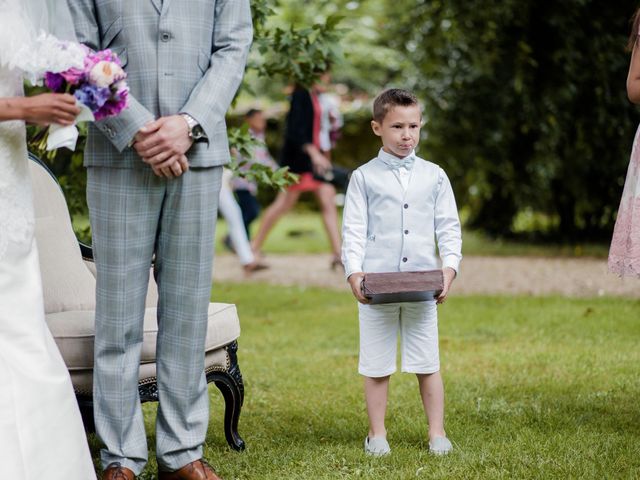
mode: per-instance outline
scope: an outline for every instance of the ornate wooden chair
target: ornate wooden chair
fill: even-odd
[[[42,273],[46,320],[69,370],[86,429],[94,430],[92,393],[95,293],[95,272],[91,248],[78,242],[73,231],[71,220],[65,199],[55,176],[37,157],[30,155],[36,220],[36,235]],[[205,368],[207,381],[215,383],[223,395],[225,402],[224,427],[227,441],[234,450],[243,450],[246,445],[238,433],[238,422],[244,398],[244,387],[241,373],[237,360],[237,340],[240,334],[240,326],[235,304],[211,303],[209,307],[209,321],[206,342]],[[144,336],[139,377],[139,394],[142,402],[158,401],[155,355],[157,328],[156,314],[157,288],[151,274],[144,324]]]

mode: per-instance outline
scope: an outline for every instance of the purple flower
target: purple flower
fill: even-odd
[[[60,73],[46,72],[45,77],[46,86],[51,90],[58,93],[67,91],[74,95],[77,100],[88,107],[93,113],[96,120],[117,115],[128,106],[128,99],[129,89],[125,80],[126,74],[121,67],[121,63],[116,54],[109,50],[94,52],[84,46],[86,53],[83,69],[72,68]]]
[[[45,86],[54,92],[59,93],[64,92],[65,88],[65,80],[63,76],[59,73],[55,73],[47,72],[45,75]]]
[[[120,81],[112,87],[114,91],[110,99],[96,112],[94,112],[95,119],[97,120],[118,115],[123,110],[128,106],[128,96],[129,90],[124,81]],[[116,88],[117,85],[120,88]]]
[[[68,84],[73,85],[80,85],[84,80],[86,76],[85,71],[80,69],[75,68],[71,68],[61,73],[62,77],[65,79]]]
[[[82,103],[88,107],[94,113],[100,110],[109,99],[111,96],[111,91],[107,88],[101,88],[94,85],[84,84],[74,92],[74,96]]]

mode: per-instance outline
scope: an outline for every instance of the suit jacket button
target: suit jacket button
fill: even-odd
[[[408,259],[409,258],[405,257],[401,260],[406,263],[408,260]]]

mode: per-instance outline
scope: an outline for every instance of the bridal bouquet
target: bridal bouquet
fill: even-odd
[[[77,99],[81,112],[75,121],[94,121],[118,115],[128,104],[128,94],[129,90],[126,80],[126,74],[117,55],[109,50],[94,52],[88,48],[83,46],[86,53],[82,68],[72,67],[59,73],[49,72],[45,74],[45,86],[55,93],[70,93]],[[74,151],[78,136],[78,131],[75,125],[67,126],[51,125],[47,141],[47,150],[53,150],[63,146]]]

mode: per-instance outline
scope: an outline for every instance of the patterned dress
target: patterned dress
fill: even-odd
[[[622,276],[640,276],[640,126],[634,140],[627,174],[609,253],[608,263],[609,271]]]

